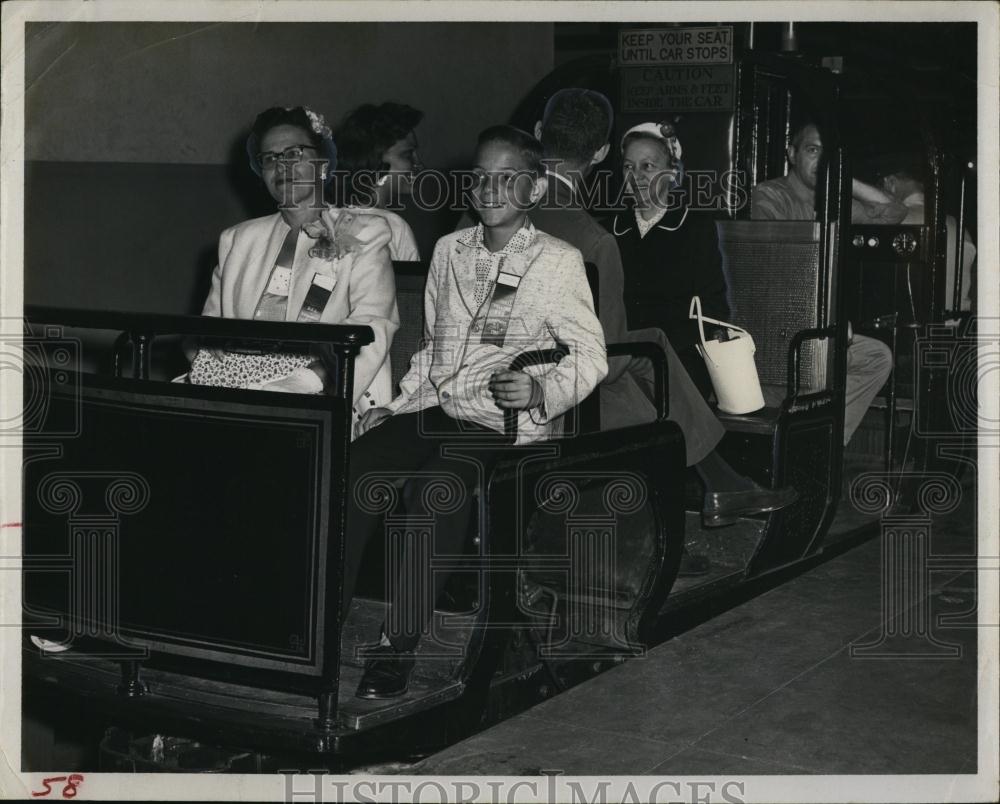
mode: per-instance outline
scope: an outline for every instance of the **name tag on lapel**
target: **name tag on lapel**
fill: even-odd
[[[317,272],[313,276],[311,284],[297,318],[298,322],[315,322],[320,320],[335,283],[335,279],[325,274],[321,274]]]
[[[497,279],[497,284],[515,289],[519,287],[521,277],[517,275],[505,272],[499,272]]]

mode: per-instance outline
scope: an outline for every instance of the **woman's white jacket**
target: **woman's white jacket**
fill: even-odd
[[[388,350],[399,323],[393,271],[388,249],[390,230],[385,220],[360,210],[346,210],[329,207],[321,215],[343,253],[330,259],[308,253],[318,242],[300,231],[295,253],[287,307],[286,321],[296,321],[315,274],[322,274],[333,280],[333,289],[320,319],[321,323],[370,326],[374,333],[374,342],[362,348],[355,362],[354,403],[369,389],[376,405],[385,405],[392,397],[390,364]],[[269,216],[246,221],[225,230],[220,236],[218,263],[213,273],[211,289],[202,311],[202,315],[229,318],[252,319],[289,229],[279,212]]]

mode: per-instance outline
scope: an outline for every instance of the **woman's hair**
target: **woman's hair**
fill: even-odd
[[[254,123],[246,144],[246,148],[252,170],[260,177],[262,171],[258,157],[261,142],[269,131],[280,126],[293,126],[301,130],[308,144],[316,148],[320,156],[328,160],[327,183],[331,180],[338,163],[338,153],[330,130],[322,116],[305,107],[272,107],[259,114]]]
[[[622,154],[629,145],[637,141],[643,141],[654,142],[660,147],[667,159],[667,165],[672,166],[675,162],[668,145],[664,138],[645,132],[640,131],[627,134],[622,141],[621,148]]]
[[[385,170],[382,154],[398,141],[406,137],[422,120],[423,112],[404,104],[387,102],[380,105],[364,104],[347,115],[336,130],[335,137],[340,158],[340,169],[351,173],[364,170],[373,171]]]
[[[542,144],[530,134],[520,129],[507,125],[496,125],[483,130],[479,135],[477,142],[477,149],[487,144],[499,142],[506,145],[516,151],[522,159],[524,168],[533,175],[540,176],[544,173],[543,160],[544,150]]]

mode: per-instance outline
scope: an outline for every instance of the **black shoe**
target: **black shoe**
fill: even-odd
[[[397,651],[391,646],[379,646],[371,651],[365,665],[365,670],[356,692],[357,697],[368,699],[383,699],[397,697],[405,694],[408,688],[409,677],[415,664],[415,657],[413,651]]]
[[[685,548],[682,554],[678,573],[678,577],[694,577],[708,574],[711,569],[711,564],[709,560],[706,556],[689,553]]]
[[[798,493],[793,487],[782,487],[774,490],[757,487],[751,490],[706,493],[703,515],[703,526],[708,527],[716,527],[733,524],[742,516],[746,516],[779,510],[795,502],[798,498]]]

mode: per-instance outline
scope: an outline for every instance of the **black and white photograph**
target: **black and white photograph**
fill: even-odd
[[[395,2],[16,0],[3,4],[0,110],[0,567],[0,797],[55,800],[731,802],[994,801],[998,798],[1000,331],[997,4],[990,2]]]

